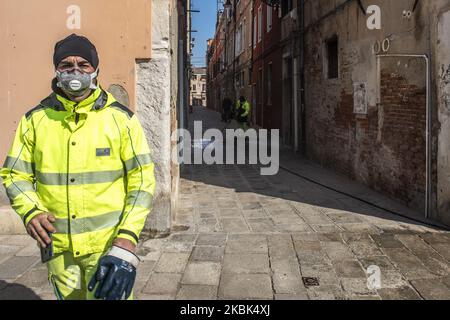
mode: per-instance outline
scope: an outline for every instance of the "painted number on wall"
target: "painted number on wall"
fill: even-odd
[[[367,13],[369,16],[367,20],[367,28],[370,30],[380,30],[381,28],[381,8],[377,5],[372,5],[367,8]]]
[[[69,30],[81,29],[81,10],[79,6],[75,5],[70,5],[67,9],[66,13],[70,16],[68,16],[66,25]]]

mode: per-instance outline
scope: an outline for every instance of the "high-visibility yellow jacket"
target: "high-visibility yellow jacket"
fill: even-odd
[[[245,101],[242,106],[243,110],[244,108],[244,113],[240,116],[244,117],[249,115],[251,110],[251,106],[249,102],[247,101]]]
[[[251,111],[251,106],[249,102],[247,101],[245,101],[242,105],[242,109],[245,111],[239,116],[244,117],[249,115]],[[238,111],[241,107],[241,102],[242,101],[238,100],[236,102],[236,110]]]
[[[102,252],[109,247],[116,237],[128,239],[136,243],[152,206],[152,201],[155,189],[154,166],[147,141],[138,118],[128,109],[116,101],[112,95],[99,87],[86,99],[78,104],[54,93],[21,118],[12,146],[0,173],[13,209],[19,214],[26,226],[33,217],[43,212],[50,212],[58,219],[54,225],[57,231],[53,236],[55,253],[70,251],[76,256]]]

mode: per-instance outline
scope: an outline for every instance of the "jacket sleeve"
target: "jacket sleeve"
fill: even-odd
[[[125,202],[125,208],[122,220],[119,226],[117,237],[127,239],[137,244],[141,232],[145,224],[146,219],[152,208],[154,192],[156,186],[154,172],[154,164],[152,160],[147,140],[141,125],[136,115],[133,115],[129,121],[125,129],[122,148],[122,160],[125,164],[127,179],[127,192]]]
[[[24,115],[21,119],[15,134],[14,140],[3,165],[0,171],[0,175],[3,180],[3,184],[12,207],[19,215],[26,226],[30,220],[40,213],[49,211],[43,204],[35,188],[35,179],[34,146],[34,131],[30,122]]]

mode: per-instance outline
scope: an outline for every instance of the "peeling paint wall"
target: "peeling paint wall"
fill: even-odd
[[[177,60],[178,34],[178,13],[175,1],[159,0],[153,0],[152,35],[152,59],[137,61],[137,90],[137,114],[146,133],[153,155],[157,185],[156,193],[154,199],[154,208],[146,224],[146,229],[157,234],[164,234],[170,232],[172,219],[175,214],[178,193],[179,173],[178,166],[174,166],[171,158],[173,145],[171,141],[171,134],[177,127],[177,120],[178,72]]]

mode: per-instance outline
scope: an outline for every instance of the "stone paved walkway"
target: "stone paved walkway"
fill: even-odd
[[[180,195],[180,209],[174,223],[174,231],[169,237],[142,241],[138,252],[142,260],[135,288],[137,299],[450,299],[450,233],[405,219],[310,182],[283,170],[275,176],[260,176],[258,166],[246,165],[190,165],[183,168]],[[47,284],[45,267],[40,264],[36,245],[26,236],[0,236],[0,298],[53,299],[52,290]],[[223,127],[218,114],[204,109],[195,109],[195,119],[202,119],[206,127]],[[369,289],[367,285],[367,270],[368,266],[377,266],[381,272],[381,288]],[[327,175],[323,169],[311,166],[309,177]],[[308,277],[319,281],[317,286],[304,285]],[[369,193],[373,199],[381,199],[376,193]],[[353,182],[345,181],[347,185],[354,186]]]

